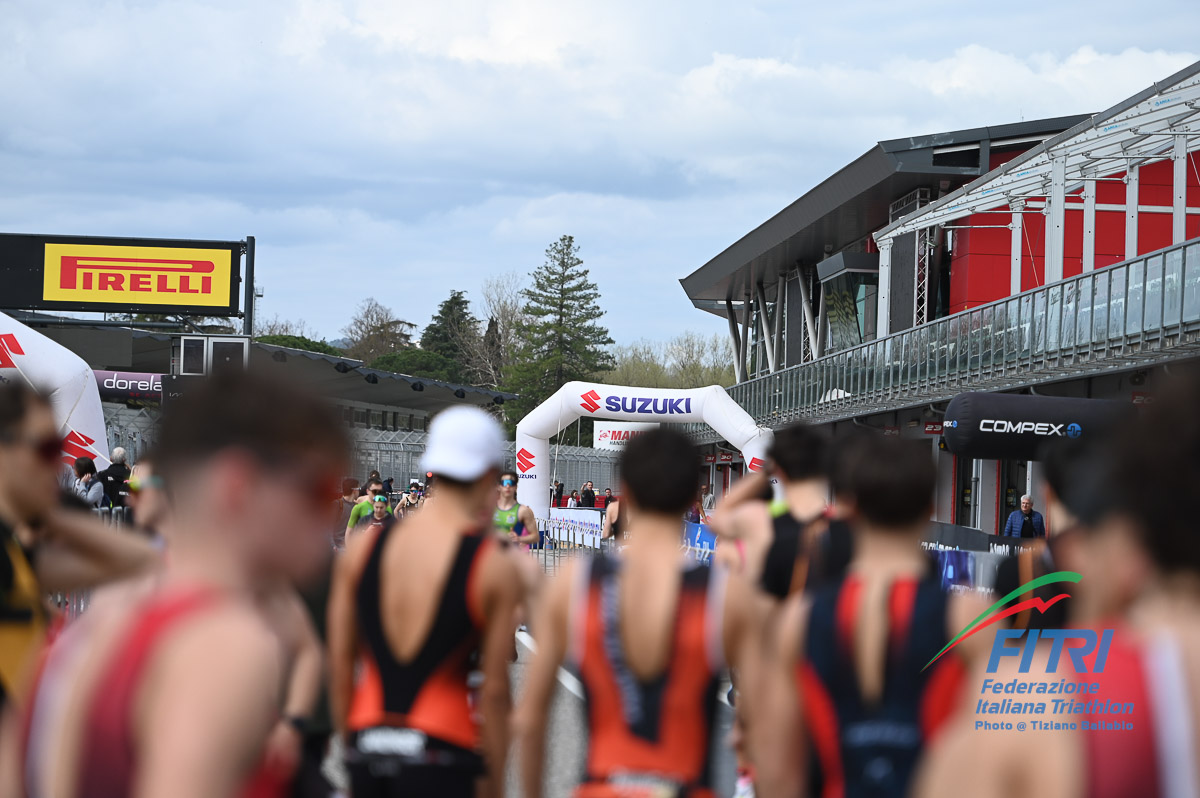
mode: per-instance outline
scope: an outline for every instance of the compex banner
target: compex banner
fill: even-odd
[[[1076,439],[1110,429],[1133,412],[1132,405],[1117,401],[1025,395],[974,393],[959,394],[949,404],[941,429],[949,451],[957,455],[979,459],[1039,460],[1047,445],[1057,440]]]

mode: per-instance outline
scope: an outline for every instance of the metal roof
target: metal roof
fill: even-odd
[[[1197,62],[1109,109],[1088,118],[991,172],[912,214],[886,226],[873,235],[877,242],[983,211],[1008,206],[1009,202],[1051,196],[1052,167],[1056,160],[1065,165],[1065,194],[1081,189],[1085,179],[1127,170],[1130,166],[1171,157],[1175,135],[1186,135],[1188,152],[1200,146],[1200,62]]]
[[[999,144],[1030,138],[1037,140],[1070,127],[1091,117],[1079,115],[881,141],[679,282],[696,307],[725,316],[723,302],[727,299],[741,300],[745,286],[765,281],[768,285],[801,262],[811,264],[827,257],[826,244],[835,252],[853,244],[889,222],[890,203],[915,189],[947,180],[951,186],[959,186],[981,173],[979,166],[934,166],[934,152],[959,147],[969,149],[984,142]]]

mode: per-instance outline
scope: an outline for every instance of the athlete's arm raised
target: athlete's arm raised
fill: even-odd
[[[133,798],[231,798],[238,795],[251,769],[255,766],[276,713],[282,674],[280,651],[276,640],[256,615],[242,608],[228,607],[207,614],[170,635],[151,663],[135,707],[134,731],[138,770],[134,777]]]
[[[504,792],[511,714],[511,689],[508,672],[508,660],[513,644],[516,609],[523,598],[522,582],[515,562],[498,546],[493,545],[481,566],[482,570],[478,593],[485,618],[481,662],[484,679],[480,695],[482,722],[481,734],[483,753],[487,770],[483,788],[480,793],[481,798],[501,798]]]
[[[523,794],[528,798],[541,798],[542,794],[546,725],[550,703],[554,694],[557,672],[566,654],[570,588],[575,579],[574,572],[581,564],[575,561],[550,582],[545,600],[541,602],[536,626],[538,648],[526,675],[521,703],[516,714],[516,725],[519,742],[519,756]]]
[[[797,594],[786,601],[768,630],[763,661],[755,683],[748,686],[749,691],[746,697],[753,707],[754,722],[749,729],[752,760],[756,764],[758,794],[766,798],[801,795],[806,779],[806,763],[802,759],[804,731],[801,719],[803,696],[799,694],[796,676],[809,609],[809,605],[803,594]]]
[[[40,586],[50,592],[63,592],[91,587],[106,582],[129,577],[153,569],[161,563],[161,554],[147,539],[107,527],[89,513],[62,509],[48,513],[39,538],[38,555],[34,563]]]
[[[523,544],[531,545],[536,544],[539,540],[537,521],[532,509],[526,505],[522,505],[518,513],[518,518],[523,524],[523,533],[516,538],[516,542]]]

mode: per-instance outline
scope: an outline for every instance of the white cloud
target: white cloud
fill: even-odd
[[[1118,3],[1012,5],[997,9],[938,2],[902,8],[880,2],[812,7],[780,2],[565,3],[560,0],[461,0],[429,4],[366,0],[26,2],[7,3],[0,33],[0,225],[4,230],[213,238],[257,236],[266,313],[308,317],[319,332],[334,337],[365,293],[386,299],[406,317],[423,324],[451,288],[472,289],[489,274],[536,267],[546,246],[564,232],[575,235],[602,289],[615,337],[621,342],[691,327],[720,331],[720,322],[693,309],[676,282],[880,139],[1100,110],[1197,59],[1193,33],[1200,13],[1191,3],[1168,3],[1169,27],[1135,17],[1113,26]]]

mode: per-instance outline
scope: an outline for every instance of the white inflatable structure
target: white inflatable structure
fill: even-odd
[[[750,470],[760,470],[765,466],[766,454],[773,438],[771,430],[757,426],[749,415],[719,386],[683,390],[636,388],[577,382],[569,382],[519,422],[516,431],[516,465],[518,473],[518,502],[531,507],[538,518],[546,518],[549,514],[551,481],[549,439],[581,417],[611,420],[668,423],[704,422],[742,453]]]
[[[99,471],[110,465],[105,423],[98,387],[93,371],[84,360],[66,348],[0,312],[0,380],[21,379],[49,401],[63,440],[63,464],[71,465],[78,456],[92,457]]]

